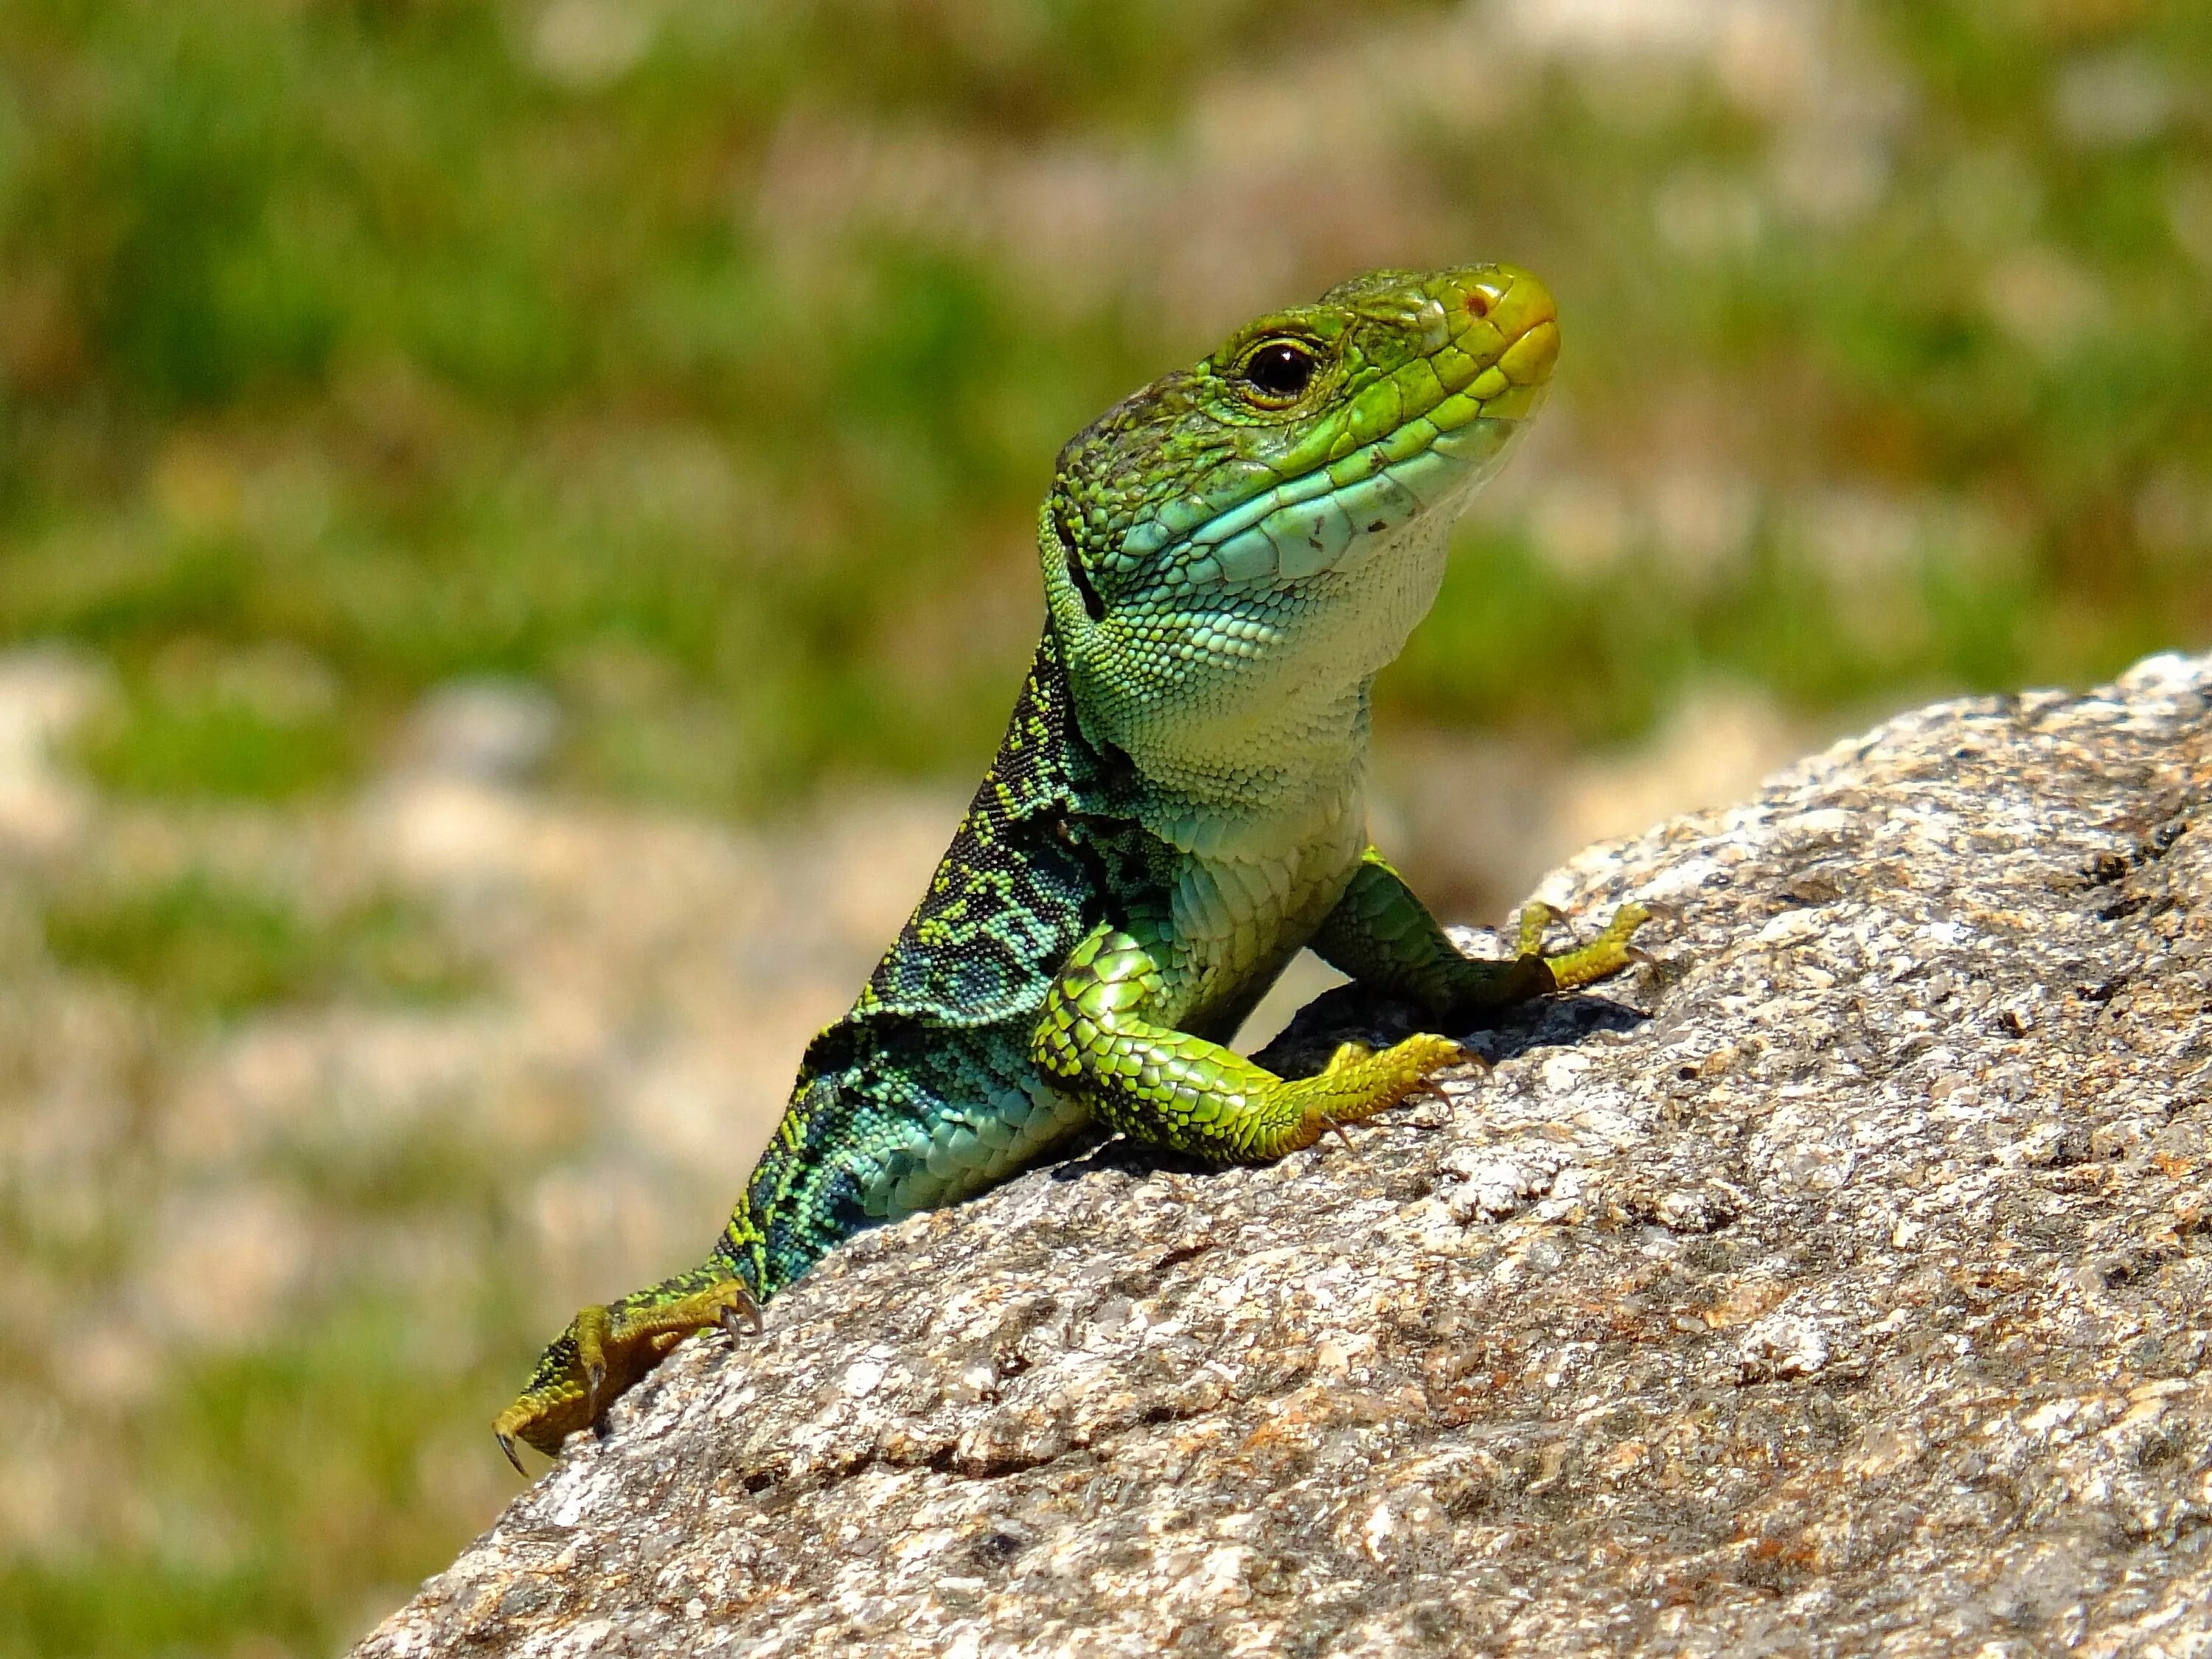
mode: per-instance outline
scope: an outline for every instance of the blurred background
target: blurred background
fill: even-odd
[[[485,1426],[571,1309],[693,1262],[714,1235],[814,1026],[840,1010],[908,907],[997,738],[1039,623],[1030,517],[1058,444],[1107,404],[1245,318],[1370,266],[1510,258],[1560,295],[1567,343],[1556,396],[1534,438],[1463,530],[1442,602],[1381,690],[1379,831],[1455,916],[1490,921],[1585,840],[1741,794],[1766,769],[1890,709],[1957,690],[2094,681],[2149,649],[2212,644],[2212,9],[2184,0],[7,0],[0,18],[0,1654],[331,1654],[438,1566],[516,1487]]]

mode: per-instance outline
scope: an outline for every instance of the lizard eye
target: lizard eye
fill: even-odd
[[[1318,365],[1313,351],[1299,342],[1279,338],[1262,344],[1245,359],[1242,370],[1243,379],[1267,402],[1286,402],[1298,397],[1308,386]]]

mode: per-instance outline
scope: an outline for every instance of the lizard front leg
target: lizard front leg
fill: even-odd
[[[1288,1081],[1220,1045],[1155,1022],[1167,996],[1167,981],[1152,946],[1108,923],[1097,927],[1073,952],[1049,993],[1033,1039],[1032,1059],[1056,1087],[1081,1099],[1102,1122],[1134,1139],[1218,1162],[1265,1162],[1311,1144],[1331,1127],[1366,1118],[1401,1101],[1433,1072],[1463,1057],[1460,1046],[1441,1036],[1417,1034],[1376,1054],[1347,1044],[1324,1072],[1312,1078]]]
[[[1413,1003],[1440,1019],[1456,1020],[1489,1009],[1588,984],[1619,971],[1634,959],[1630,939],[1650,914],[1640,905],[1623,905],[1598,939],[1573,951],[1549,957],[1542,954],[1543,934],[1554,917],[1549,907],[1533,903],[1522,913],[1518,954],[1504,961],[1483,961],[1465,957],[1386,859],[1370,846],[1347,888],[1310,943],[1316,952],[1359,982]]]

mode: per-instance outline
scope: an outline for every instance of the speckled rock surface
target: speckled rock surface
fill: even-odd
[[[2047,694],[1935,707],[1839,745],[1772,782],[1756,802],[1590,851],[1543,891],[1585,918],[1634,895],[1667,907],[1636,975],[1484,1036],[1496,1072],[1271,1168],[1209,1174],[1105,1146],[964,1206],[862,1238],[775,1304],[763,1339],[695,1340],[360,1649],[362,1655],[677,1653],[2072,1652],[2177,1654],[2212,1650],[2212,661],[2166,657],[2087,698]],[[1285,1055],[1395,1016],[1338,992],[1279,1042]]]

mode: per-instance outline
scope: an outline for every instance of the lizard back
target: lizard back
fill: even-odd
[[[796,1278],[836,1243],[865,1227],[983,1190],[1082,1127],[1087,1114],[1039,1082],[1030,1056],[1031,1036],[1054,973],[1103,912],[1111,877],[1084,824],[1112,809],[1115,768],[1079,731],[1054,635],[1046,629],[1000,747],[919,903],[849,1011],[810,1042],[787,1110],[721,1240],[721,1253],[763,1296]]]

